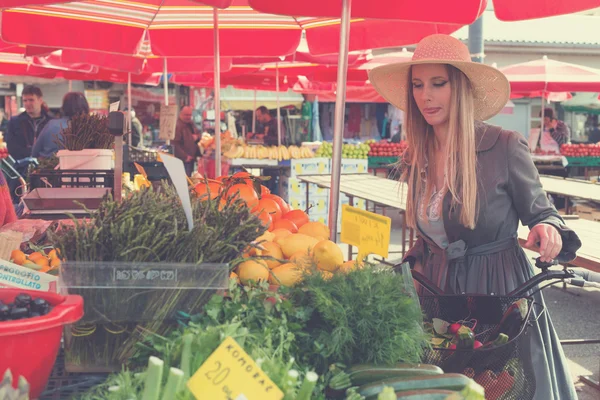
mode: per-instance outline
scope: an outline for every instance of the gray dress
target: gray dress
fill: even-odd
[[[418,222],[418,240],[406,255],[405,260],[417,265],[422,273],[447,293],[491,294],[502,295],[512,291],[535,274],[525,253],[518,244],[517,235],[519,220],[530,228],[540,223],[550,224],[560,231],[563,243],[562,253],[571,260],[582,243],[575,233],[569,229],[549,201],[540,183],[538,172],[531,158],[527,142],[520,134],[483,123],[476,122],[478,194],[478,216],[476,228],[471,230],[461,225],[458,218],[460,208],[450,213],[450,194],[443,195],[440,220],[433,223]],[[562,348],[547,311],[530,330],[532,343],[531,355],[536,377],[536,400],[573,400],[577,399]],[[543,296],[539,293],[534,296],[536,302],[544,304]]]

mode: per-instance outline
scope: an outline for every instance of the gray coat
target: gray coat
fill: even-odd
[[[527,141],[520,134],[487,124],[477,122],[476,126],[478,194],[478,219],[475,229],[471,230],[461,225],[458,219],[460,208],[450,213],[450,194],[445,195],[443,207],[443,222],[448,241],[443,248],[438,247],[432,239],[419,229],[417,242],[406,255],[405,260],[417,265],[423,274],[448,293],[491,294],[502,295],[510,292],[533,275],[531,264],[519,245],[516,236],[520,221],[531,228],[540,223],[550,224],[559,230],[563,243],[563,255],[572,260],[582,243],[575,233],[567,227],[549,200],[541,185],[538,172],[531,158]],[[532,339],[532,360],[536,370],[536,399],[553,400],[577,399],[563,353],[549,316],[546,312],[530,330]],[[543,304],[541,293],[534,296],[537,303]]]

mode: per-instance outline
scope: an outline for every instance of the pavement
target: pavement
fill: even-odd
[[[543,290],[547,308],[553,322],[558,335],[561,340],[581,339],[600,339],[600,289],[580,288],[569,286],[567,290],[563,290],[562,285],[557,285]],[[580,381],[580,376],[584,376],[598,383],[600,379],[600,344],[563,345],[565,354],[569,361],[569,367],[580,400],[600,400],[600,391]],[[401,220],[397,212],[391,212],[386,213],[392,218],[392,230],[390,244],[390,254],[387,260],[391,262],[400,260],[402,254],[396,253],[401,251]],[[348,257],[347,245],[340,244],[345,257]],[[354,247],[354,257],[358,251]],[[534,252],[529,254],[534,257]]]

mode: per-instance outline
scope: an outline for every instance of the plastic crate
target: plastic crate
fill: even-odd
[[[223,292],[229,287],[229,268],[227,264],[192,264],[95,262],[66,262],[61,265],[59,280],[59,291],[80,295],[84,300],[85,315],[78,324],[65,328],[65,367],[68,372],[99,373],[118,371],[130,362],[130,358],[136,346],[152,333],[164,335],[178,326],[178,316],[199,313],[212,295]]]
[[[375,168],[392,168],[398,161],[398,157],[369,157],[368,160],[368,168],[372,169]]]
[[[570,167],[575,167],[579,166],[584,167],[600,167],[600,157],[592,157],[589,156],[585,157],[567,157],[568,165]]]
[[[30,185],[31,189],[42,188],[110,188],[114,188],[114,170],[43,170],[41,171],[33,171],[30,175]]]

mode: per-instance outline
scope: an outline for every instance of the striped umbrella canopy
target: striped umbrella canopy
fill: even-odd
[[[90,0],[65,3],[33,5],[3,9],[2,14],[1,39],[6,42],[57,49],[91,50],[129,55],[140,54],[144,39],[148,38],[151,55],[165,57],[213,57],[213,8],[190,0],[138,0],[134,1],[112,0]],[[245,1],[219,12],[220,56],[267,57],[287,56],[294,53],[301,39],[302,29],[293,18],[261,13],[250,8]]]

